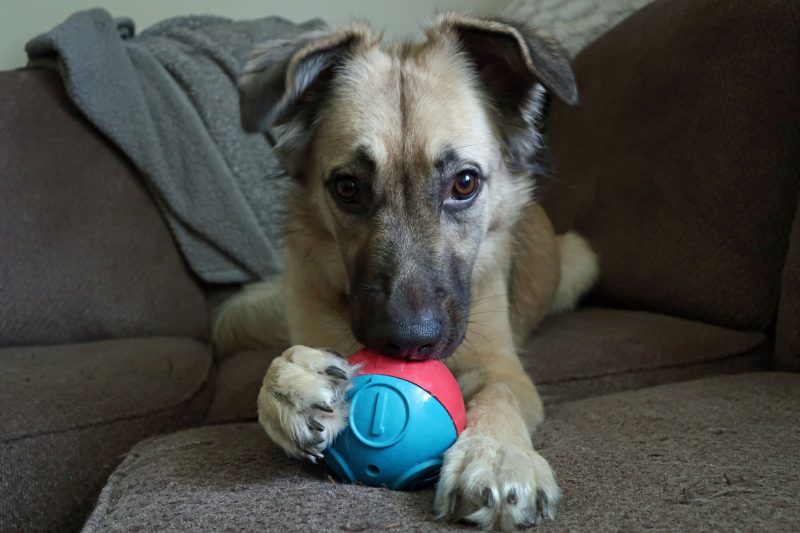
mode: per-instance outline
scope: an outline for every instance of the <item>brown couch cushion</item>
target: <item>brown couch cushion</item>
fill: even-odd
[[[171,338],[153,338],[109,341],[51,347],[13,348],[0,349],[0,504],[0,530],[73,530],[81,525],[107,476],[125,452],[142,438],[195,424],[202,420],[210,402],[209,376],[211,369],[211,354],[207,347],[194,340]]]
[[[549,320],[530,339],[521,357],[523,365],[532,377],[544,401],[549,404],[614,392],[724,373],[734,373],[758,370],[767,366],[772,349],[771,342],[761,332],[740,332],[708,324],[653,313],[597,308],[586,308]]]
[[[557,520],[543,529],[556,531],[613,530],[791,530],[800,518],[795,499],[800,487],[795,460],[800,452],[800,427],[794,419],[800,407],[800,376],[762,373],[702,380],[613,395],[555,406],[537,438],[542,454],[552,462],[565,494]],[[325,478],[321,469],[286,458],[254,423],[206,427],[155,438],[138,445],[110,478],[85,531],[227,530],[344,531],[380,530],[405,531],[463,530],[467,528],[432,523],[431,490],[408,493],[333,483]]]
[[[797,504],[800,482],[797,472],[797,458],[800,453],[800,427],[795,420],[800,404],[800,375],[763,373],[698,380],[558,405],[549,410],[549,419],[536,439],[545,455],[553,462],[565,495],[556,530],[582,530],[590,523],[618,531],[664,530],[675,531],[794,531],[800,521],[800,508]]]
[[[586,235],[601,257],[601,278],[595,294],[600,301],[626,307],[663,312],[741,329],[763,330],[775,317],[788,238],[800,186],[800,70],[795,59],[800,57],[800,7],[795,1],[660,0],[637,12],[583,51],[574,64],[582,102],[572,109],[554,102],[548,123],[556,180],[546,195],[546,206],[558,230],[574,228]]]
[[[0,73],[0,221],[0,346],[48,344],[160,334],[204,338],[207,330],[207,316],[202,291],[190,275],[157,208],[131,165],[75,111],[68,101],[57,74],[44,71],[26,70]]]
[[[267,370],[273,358],[281,353],[280,348],[261,351],[254,350],[239,352],[222,360],[216,375],[213,400],[208,414],[207,423],[220,423],[251,420],[257,419],[256,399]]]

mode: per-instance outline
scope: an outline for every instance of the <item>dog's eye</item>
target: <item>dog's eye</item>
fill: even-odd
[[[479,183],[479,178],[474,172],[467,170],[458,173],[453,183],[451,194],[453,198],[460,201],[466,200],[474,196],[478,189]]]
[[[334,190],[335,194],[339,200],[346,203],[350,203],[356,201],[358,194],[358,187],[356,182],[352,177],[344,176],[343,177],[337,178],[334,184]]]

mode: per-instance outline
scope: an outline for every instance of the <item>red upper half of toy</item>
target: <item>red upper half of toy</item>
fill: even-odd
[[[434,360],[415,361],[396,359],[367,349],[363,349],[352,354],[349,358],[350,364],[358,364],[362,365],[359,373],[392,376],[416,384],[437,399],[448,412],[455,425],[457,434],[462,432],[466,424],[466,419],[464,401],[457,382],[453,375],[441,361]]]

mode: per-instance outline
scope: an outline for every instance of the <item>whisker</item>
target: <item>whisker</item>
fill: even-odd
[[[479,336],[484,339],[487,343],[492,344],[491,339],[487,336],[478,332],[473,329],[469,329],[472,324],[468,324],[468,331],[469,333],[473,333]]]
[[[470,318],[474,316],[491,313],[494,314],[498,314],[502,313],[507,309],[503,308],[502,309],[488,310],[477,311],[469,314],[465,318]]]
[[[501,298],[499,297],[507,296],[507,293],[500,293],[492,295],[491,295],[471,300],[470,303],[471,305],[490,299]]]
[[[474,346],[469,339],[465,337],[463,341],[462,340],[462,345],[469,349],[472,353],[472,354],[476,359],[477,361],[478,356],[477,352],[474,347]]]

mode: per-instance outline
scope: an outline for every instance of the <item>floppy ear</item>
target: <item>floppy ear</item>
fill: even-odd
[[[292,39],[274,40],[266,43],[255,50],[246,64],[239,82],[241,120],[245,130],[253,132],[266,130],[289,120],[301,105],[317,101],[331,75],[332,69],[359,44],[374,40],[367,26],[354,25],[346,29],[336,32],[315,31],[302,34]]]
[[[463,52],[473,65],[497,111],[511,156],[522,168],[535,169],[539,166],[535,162],[540,146],[539,134],[536,127],[544,104],[545,89],[567,104],[575,104],[578,100],[578,92],[573,73],[566,55],[555,40],[541,35],[522,25],[499,20],[475,18],[451,13],[439,16],[429,32],[447,35],[457,40]]]
[[[535,83],[539,82],[557,97],[568,104],[577,104],[578,94],[573,73],[566,55],[554,39],[541,35],[531,28],[510,22],[500,20],[476,18],[454,14],[445,14],[438,17],[435,28],[441,32],[454,32],[490,90],[508,97],[523,97],[525,92],[530,92]]]

